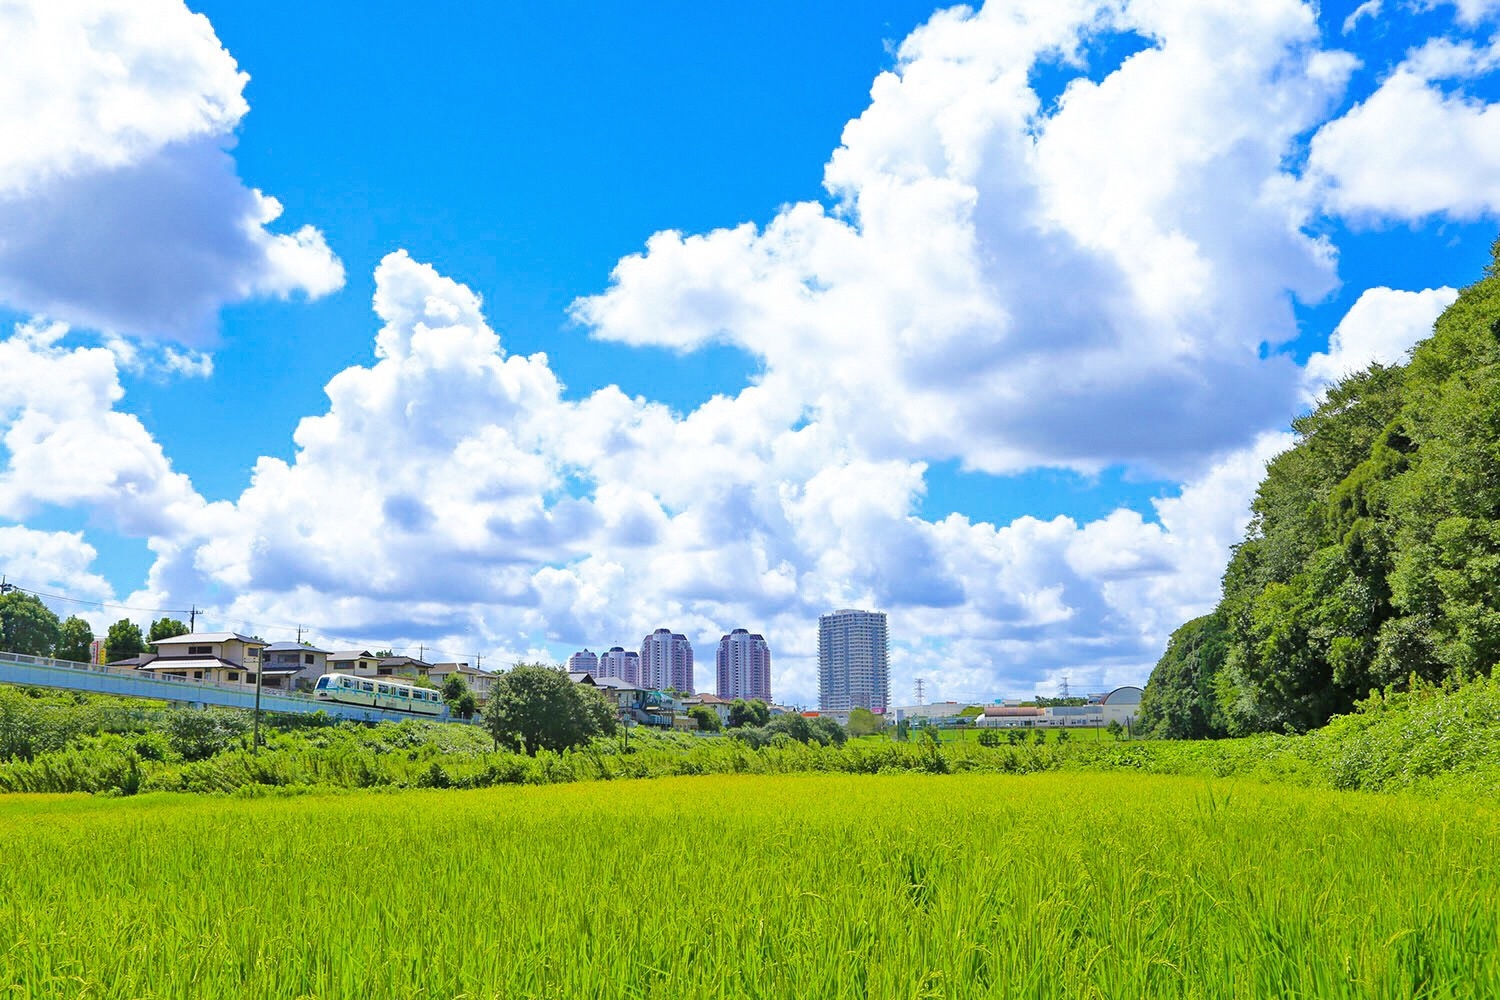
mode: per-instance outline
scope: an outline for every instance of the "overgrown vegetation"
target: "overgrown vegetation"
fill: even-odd
[[[1417,679],[1434,682],[1489,674],[1500,655],[1500,269],[1499,242],[1494,264],[1447,309],[1404,367],[1373,366],[1332,387],[1314,411],[1293,422],[1299,442],[1270,463],[1253,503],[1253,521],[1226,569],[1221,600],[1213,615],[1180,629],[1149,684],[1143,715],[1160,735],[1210,735],[1309,730],[1350,709],[1371,691]]]
[[[544,784],[724,773],[1032,773],[1050,771],[1128,771],[1274,781],[1331,789],[1500,797],[1500,678],[1481,678],[1465,684],[1432,685],[1418,680],[1408,689],[1380,694],[1320,731],[1302,736],[1275,734],[1211,741],[1122,741],[1022,731],[982,731],[969,740],[938,741],[934,731],[901,743],[883,735],[844,740],[823,721],[788,715],[725,735],[649,732],[641,728],[562,751],[538,747],[535,755],[495,748],[482,727],[416,721],[365,726],[313,716],[271,716],[266,747],[252,751],[245,713],[181,710],[116,699],[30,694],[0,687],[0,790],[14,792],[81,791],[119,795],[148,791],[252,794],[336,788],[474,788],[505,784]]]

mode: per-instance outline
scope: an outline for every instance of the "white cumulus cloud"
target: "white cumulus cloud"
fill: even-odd
[[[343,285],[343,268],[318,231],[308,226],[288,234],[267,229],[282,213],[277,201],[241,183],[228,149],[247,106],[242,93],[247,78],[220,44],[206,18],[192,12],[179,0],[9,0],[0,9],[0,218],[0,304],[105,331],[203,343],[211,340],[219,307],[255,295],[325,294]]]

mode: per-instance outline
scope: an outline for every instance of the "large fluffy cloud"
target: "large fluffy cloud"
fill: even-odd
[[[1007,3],[941,13],[902,44],[897,68],[876,80],[869,108],[849,126],[825,173],[834,210],[810,203],[789,206],[761,230],[748,225],[699,236],[662,233],[617,267],[610,290],[575,304],[574,315],[602,338],[687,349],[713,341],[733,342],[763,359],[770,377],[854,448],[874,458],[960,458],[968,467],[1001,473],[1047,464],[1091,470],[1120,461],[1180,470],[1238,444],[1294,406],[1296,379],[1287,360],[1263,349],[1296,337],[1290,298],[1317,299],[1335,284],[1331,248],[1305,232],[1286,160],[1298,135],[1322,119],[1340,93],[1353,59],[1321,51],[1312,10],[1291,0],[1262,3],[1126,4]],[[1153,43],[1095,82],[1080,76],[1048,107],[1031,86],[1039,65],[1078,58],[1099,35],[1129,32]]]
[[[517,657],[635,642],[661,624],[696,640],[705,685],[717,635],[743,625],[771,637],[782,698],[814,700],[816,615],[839,606],[880,607],[892,615],[895,701],[917,675],[944,696],[988,696],[1070,680],[1076,688],[1142,680],[1172,628],[1209,607],[1265,460],[1289,441],[1275,430],[1329,380],[1373,360],[1396,361],[1454,293],[1368,289],[1304,370],[1281,348],[1299,335],[1293,307],[1335,289],[1337,256],[1316,212],[1472,215],[1460,162],[1430,186],[1415,183],[1446,164],[1394,153],[1382,162],[1398,179],[1377,188],[1346,151],[1353,135],[1393,128],[1384,105],[1410,76],[1427,97],[1488,127],[1488,108],[1428,84],[1487,71],[1488,50],[1472,43],[1425,46],[1363,101],[1345,95],[1355,58],[1324,48],[1314,9],[1295,0],[1019,1],[940,13],[905,41],[825,168],[829,202],[788,205],[763,225],[653,237],[572,313],[599,338],[685,350],[729,342],[761,359],[752,383],[683,414],[613,387],[569,394],[544,355],[511,356],[471,289],[398,251],[376,269],[374,361],[332,375],[326,411],[301,421],[290,460],[263,458],[236,502],[205,504],[120,401],[119,368],[132,364],[129,345],[70,346],[62,327],[34,322],[0,343],[0,518],[18,520],[53,505],[85,509],[148,541],[157,558],[133,605],[212,607],[209,622],[277,635],[288,623],[314,624],[329,641],[355,636]],[[169,5],[121,7],[83,33],[41,9],[2,8],[20,29],[86,42],[73,57],[91,78],[52,112],[89,137],[0,162],[0,234],[1,293],[98,325],[193,331],[227,298],[328,289],[341,277],[316,232],[277,237],[264,229],[276,206],[240,185],[220,144],[243,113],[243,79],[202,20]],[[1141,510],[991,523],[960,513],[935,521],[921,515],[932,462],[1009,475],[1041,467],[1166,469],[1181,483]],[[90,198],[103,218],[177,264],[182,287],[133,285],[128,265],[88,259]],[[73,536],[14,535],[0,552],[51,552],[73,577],[87,573],[87,544]],[[174,204],[145,219],[114,195],[151,186],[180,173]],[[132,31],[140,10],[171,24],[170,45]],[[1141,49],[1111,64],[1097,54],[1129,35]],[[124,51],[120,77],[90,51]],[[47,262],[42,246],[67,246],[67,261]],[[1061,72],[1067,85],[1040,91],[1038,80]],[[190,240],[173,219],[203,220]]]
[[[318,231],[307,225],[290,234],[267,229],[282,213],[278,202],[242,184],[226,149],[247,106],[241,93],[247,78],[219,43],[209,23],[178,0],[98,0],[58,3],[41,0],[11,0],[0,10],[0,184],[0,304],[107,331],[202,342],[210,340],[219,306],[254,295],[324,294],[343,285],[343,268]]]

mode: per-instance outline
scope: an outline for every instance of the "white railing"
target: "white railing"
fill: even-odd
[[[230,684],[204,679],[197,679],[128,668],[122,668],[0,651],[0,660],[49,668],[85,672],[134,680],[154,680],[177,684],[187,684],[220,691],[245,694],[253,693],[253,689],[240,684]],[[269,689],[262,687],[262,694],[283,698],[291,698],[308,701],[317,701],[312,695],[277,688]]]

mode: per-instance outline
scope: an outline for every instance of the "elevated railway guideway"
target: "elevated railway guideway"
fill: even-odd
[[[254,710],[255,691],[187,678],[145,675],[136,670],[45,658],[0,651],[0,684],[20,685],[169,701],[200,707],[211,706]],[[286,713],[313,713],[321,711],[334,718],[361,721],[400,721],[416,718],[412,713],[322,701],[308,695],[280,692],[272,693],[262,689],[261,704],[262,711]],[[437,721],[448,721],[446,710]]]

